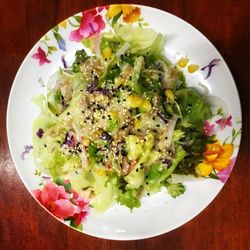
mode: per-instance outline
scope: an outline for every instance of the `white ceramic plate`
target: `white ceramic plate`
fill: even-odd
[[[82,43],[75,41],[98,32],[111,29],[108,23],[105,15],[110,7],[106,6],[105,8],[98,8],[85,12],[83,18],[81,13],[69,18],[51,30],[33,47],[24,60],[15,78],[10,94],[7,115],[7,127],[9,146],[17,170],[23,182],[29,191],[39,188],[41,178],[34,174],[36,169],[31,154],[24,155],[25,159],[21,159],[21,154],[24,150],[24,145],[32,145],[32,123],[39,113],[38,109],[31,101],[33,96],[44,93],[45,89],[42,83],[46,83],[49,78],[60,67],[64,67],[60,57],[64,56],[66,63],[71,66],[76,50],[82,48]],[[215,95],[224,100],[228,110],[228,115],[224,121],[225,128],[219,123],[212,123],[216,126],[218,138],[223,142],[227,137],[227,143],[233,140],[234,150],[231,160],[231,167],[224,173],[224,183],[231,171],[237,155],[240,142],[241,120],[241,110],[239,97],[234,80],[223,58],[207,38],[189,24],[177,17],[166,12],[146,6],[137,6],[137,8],[127,8],[130,6],[116,6],[116,10],[122,14],[119,21],[130,21],[137,25],[148,26],[162,33],[168,37],[165,47],[166,54],[174,64],[183,56],[189,57],[189,64],[199,64],[199,70],[192,74],[188,73],[187,66],[184,70],[188,84],[197,87],[202,93],[205,85],[210,95]],[[221,181],[209,178],[204,180],[192,181],[185,181],[186,193],[176,199],[172,198],[164,191],[153,196],[143,198],[141,207],[130,212],[126,207],[115,205],[103,214],[97,215],[92,210],[83,226],[83,233],[107,239],[126,240],[140,239],[159,235],[170,231],[182,225],[197,215],[213,200],[224,185]],[[211,75],[205,80],[209,68],[200,70],[214,59],[219,59],[216,66],[212,68]],[[126,8],[130,11],[126,17],[125,13]]]

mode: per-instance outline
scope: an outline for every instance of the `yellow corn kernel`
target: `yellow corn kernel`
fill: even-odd
[[[140,107],[143,103],[144,99],[143,101],[143,98],[142,98],[136,94],[132,94],[128,96],[126,100],[126,107],[129,108],[136,108]]]
[[[112,51],[110,47],[107,47],[102,50],[102,54],[104,58],[105,59],[109,59],[112,55]]]
[[[115,119],[118,117],[118,112],[116,110],[112,110],[111,112],[110,110],[110,114],[114,120]]]
[[[165,91],[165,95],[171,103],[174,102],[174,95],[172,90],[168,89]]]
[[[82,140],[84,146],[88,146],[90,142],[90,140],[89,139],[84,137]]]
[[[94,169],[93,167],[93,171],[99,175],[101,176],[105,176],[106,174],[106,170],[104,169],[99,168],[95,167]]]
[[[122,83],[120,78],[118,77],[117,76],[114,80],[114,84],[117,89]]]
[[[188,65],[189,60],[190,59],[186,57],[182,57],[177,63],[178,66],[182,68],[186,67],[187,63]]]
[[[150,112],[151,108],[151,103],[146,99],[144,99],[142,103],[139,107],[141,112],[146,112],[144,113]]]
[[[139,129],[141,126],[141,120],[138,118],[136,118],[134,122],[135,129]]]
[[[103,134],[103,130],[102,129],[98,129],[93,132],[94,136],[98,137],[101,136],[102,132]]]
[[[195,167],[195,169],[196,173],[201,176],[205,177],[209,175],[212,171],[213,169],[212,165],[208,163],[203,162],[199,164]]]
[[[97,173],[101,176],[105,176],[106,175],[106,171],[102,169],[98,170]]]
[[[188,67],[188,71],[189,73],[193,73],[199,69],[199,66],[195,64],[190,64]]]

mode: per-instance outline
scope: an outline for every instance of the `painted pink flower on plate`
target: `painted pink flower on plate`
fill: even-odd
[[[229,177],[233,169],[236,159],[237,158],[233,158],[230,160],[230,164],[229,167],[224,169],[217,173],[217,175],[222,182],[225,183]]]
[[[231,122],[232,118],[232,117],[230,114],[230,116],[226,118],[222,118],[216,121],[216,122],[219,126],[221,130],[223,130],[227,127],[225,126],[229,126],[231,127],[232,125],[232,120]]]
[[[39,61],[39,65],[41,66],[46,63],[50,63],[51,61],[48,59],[47,58],[46,54],[42,48],[40,46],[37,51],[38,52],[34,54],[33,53],[32,58],[40,60]]]
[[[99,7],[97,8],[98,12],[102,12],[104,10],[108,10],[109,6],[110,5],[106,5],[106,6]]]
[[[73,198],[71,200],[72,203],[77,206],[75,214],[73,217],[75,220],[76,225],[78,225],[83,222],[85,221],[86,217],[89,213],[89,202],[84,198],[75,192],[76,191],[71,190],[71,191],[73,194]]]
[[[87,38],[92,36],[96,34],[96,33],[100,33],[105,27],[105,23],[103,20],[102,16],[98,14],[97,13],[95,9],[93,9],[93,10],[85,12],[82,13],[82,17],[81,21],[80,26],[77,30],[71,31],[69,39],[72,41],[80,42],[83,38]]]
[[[52,213],[57,217],[61,219],[64,219],[74,215],[75,211],[75,208],[69,199],[70,197],[68,193],[66,193],[65,188],[62,186],[56,186],[52,181],[48,181],[45,185],[42,190],[37,189],[33,191],[33,194],[38,201]]]
[[[215,125],[213,124],[211,124],[207,121],[205,121],[203,128],[203,134],[207,136],[210,136],[214,134],[215,132]]]

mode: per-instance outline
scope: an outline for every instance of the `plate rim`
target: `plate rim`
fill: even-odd
[[[170,232],[183,226],[188,222],[192,220],[196,217],[203,211],[208,208],[224,187],[226,183],[223,183],[221,187],[217,191],[213,198],[207,202],[204,206],[185,220],[179,223],[178,222],[178,226],[174,226],[164,231],[158,232],[153,234],[149,233],[141,237],[133,236],[129,235],[125,237],[122,234],[120,238],[114,237],[104,237],[100,235],[91,233],[84,231],[80,231],[68,225],[63,221],[54,215],[42,205],[38,201],[34,196],[31,190],[28,185],[24,180],[14,156],[13,150],[13,146],[10,139],[10,123],[10,113],[12,100],[14,95],[13,93],[16,86],[18,82],[17,80],[27,60],[31,55],[37,46],[44,35],[52,31],[53,27],[52,27],[43,35],[39,38],[35,44],[31,47],[29,51],[25,56],[22,61],[13,80],[9,93],[7,106],[6,113],[6,125],[7,137],[8,145],[12,161],[13,161],[15,168],[22,183],[34,199],[45,211],[51,215],[56,219],[68,227],[81,233],[98,238],[110,240],[125,241],[146,239],[162,235],[166,233]],[[151,11],[156,12],[160,12],[165,15],[167,14],[188,26],[206,41],[220,57],[231,80],[233,84],[232,85],[236,94],[239,105],[240,114],[238,115],[242,122],[242,108],[241,101],[238,89],[234,78],[232,73],[229,68],[225,60],[219,51],[211,41],[198,29],[193,25],[180,17],[162,9],[140,4],[135,4],[131,3],[130,5],[137,6],[141,8],[145,8]],[[99,8],[112,5],[113,4],[104,5],[96,6],[92,8],[84,9],[81,11],[65,18],[65,20],[84,11],[89,11],[93,9]],[[236,163],[238,158],[242,135],[240,134],[238,139],[239,141],[239,146],[238,150],[236,154]],[[122,5],[120,4],[114,4],[117,5]],[[232,172],[229,177],[230,178]]]

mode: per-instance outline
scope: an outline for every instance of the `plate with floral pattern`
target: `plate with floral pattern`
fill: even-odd
[[[130,240],[141,239],[156,236],[170,231],[179,227],[196,216],[210,204],[225,184],[234,166],[238,152],[241,134],[241,106],[235,82],[223,58],[209,40],[191,25],[176,16],[158,9],[137,5],[108,5],[81,12],[66,19],[53,28],[38,41],[25,58],[16,75],[10,94],[7,115],[7,129],[9,145],[12,157],[19,175],[26,187],[39,204],[51,215],[65,224],[76,229],[80,232],[101,238],[119,240]],[[72,65],[77,50],[87,48],[95,50],[98,45],[98,37],[104,32],[112,31],[118,26],[131,25],[142,29],[149,28],[161,33],[165,36],[164,52],[173,65],[183,72],[188,85],[196,88],[199,92],[210,96],[210,103],[215,109],[213,119],[206,120],[203,127],[204,137],[214,135],[217,141],[205,146],[199,166],[195,169],[205,178],[186,178],[182,179],[186,192],[176,199],[167,194],[165,190],[149,196],[142,197],[140,207],[132,210],[118,204],[113,205],[103,213],[97,213],[93,210],[90,200],[72,187],[70,179],[56,180],[38,169],[33,158],[32,124],[40,111],[32,101],[34,97],[45,93],[48,80],[58,69],[68,67]],[[42,138],[44,130],[38,130],[35,135]],[[176,176],[172,178],[180,178]]]

